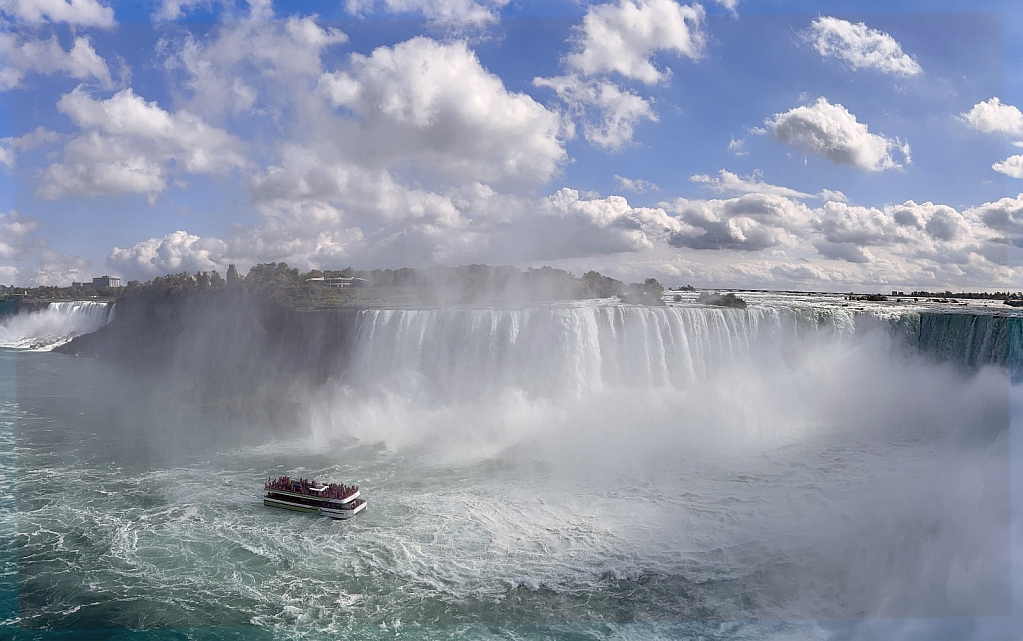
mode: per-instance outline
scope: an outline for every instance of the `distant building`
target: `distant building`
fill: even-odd
[[[120,287],[120,278],[105,275],[103,276],[93,278],[93,287],[97,289],[113,287]]]

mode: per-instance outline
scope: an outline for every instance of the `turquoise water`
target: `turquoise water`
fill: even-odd
[[[0,632],[5,638],[579,638],[824,639],[867,638],[1013,638],[1010,444],[1018,393],[1003,368],[968,371],[905,354],[881,337],[854,341],[841,332],[770,343],[727,319],[699,360],[677,374],[650,364],[650,326],[615,320],[628,347],[616,346],[614,377],[585,359],[611,351],[580,328],[578,349],[567,343],[564,317],[549,315],[529,325],[528,341],[565,348],[560,356],[544,355],[545,379],[572,383],[548,388],[523,384],[530,364],[518,358],[495,359],[460,345],[441,361],[437,350],[466,333],[464,320],[426,321],[415,344],[385,338],[390,323],[378,318],[374,336],[405,351],[361,351],[362,376],[292,393],[302,412],[288,425],[221,415],[195,405],[166,380],[92,359],[13,350],[0,351],[0,523],[3,527]],[[338,522],[262,507],[261,481],[282,473],[360,484],[370,506],[353,521]],[[474,372],[492,382],[480,392],[464,394]]]

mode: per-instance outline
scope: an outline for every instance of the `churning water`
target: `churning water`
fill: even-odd
[[[269,426],[220,417],[168,394],[163,383],[97,360],[23,351],[0,352],[0,467],[4,591],[0,592],[0,629],[35,636],[69,630],[98,636],[142,630],[169,637],[370,638],[893,638],[909,630],[919,638],[1011,638],[1010,428],[1021,398],[1010,378],[1018,330],[1011,315],[978,312],[988,320],[947,331],[924,310],[878,305],[858,310],[838,302],[764,295],[743,311],[682,304],[658,309],[589,302],[508,309],[372,310],[358,316],[346,370],[317,387],[293,386],[288,393],[300,409],[297,425]],[[262,480],[284,473],[359,484],[370,503],[366,512],[345,523],[262,507]]]

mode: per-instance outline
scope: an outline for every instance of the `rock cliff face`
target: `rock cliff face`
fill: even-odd
[[[194,400],[215,405],[258,396],[272,403],[292,386],[298,384],[315,384],[345,372],[352,326],[359,310],[350,309],[303,311],[266,303],[253,297],[228,295],[213,297],[197,297],[171,302],[124,300],[118,302],[116,317],[109,324],[90,334],[80,336],[54,350],[76,356],[90,356],[113,361],[144,373],[163,377],[174,392]]]

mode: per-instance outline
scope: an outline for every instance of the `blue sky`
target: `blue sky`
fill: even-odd
[[[486,0],[342,0],[322,2],[0,0],[0,185],[0,283],[63,284],[107,273],[133,279],[281,260],[302,268],[377,268],[482,262],[599,271],[631,281],[653,275],[666,284],[841,291],[927,288],[1020,289],[1023,285],[1023,112],[1023,11],[1014,3],[903,2],[899,3],[622,0],[607,3]]]

